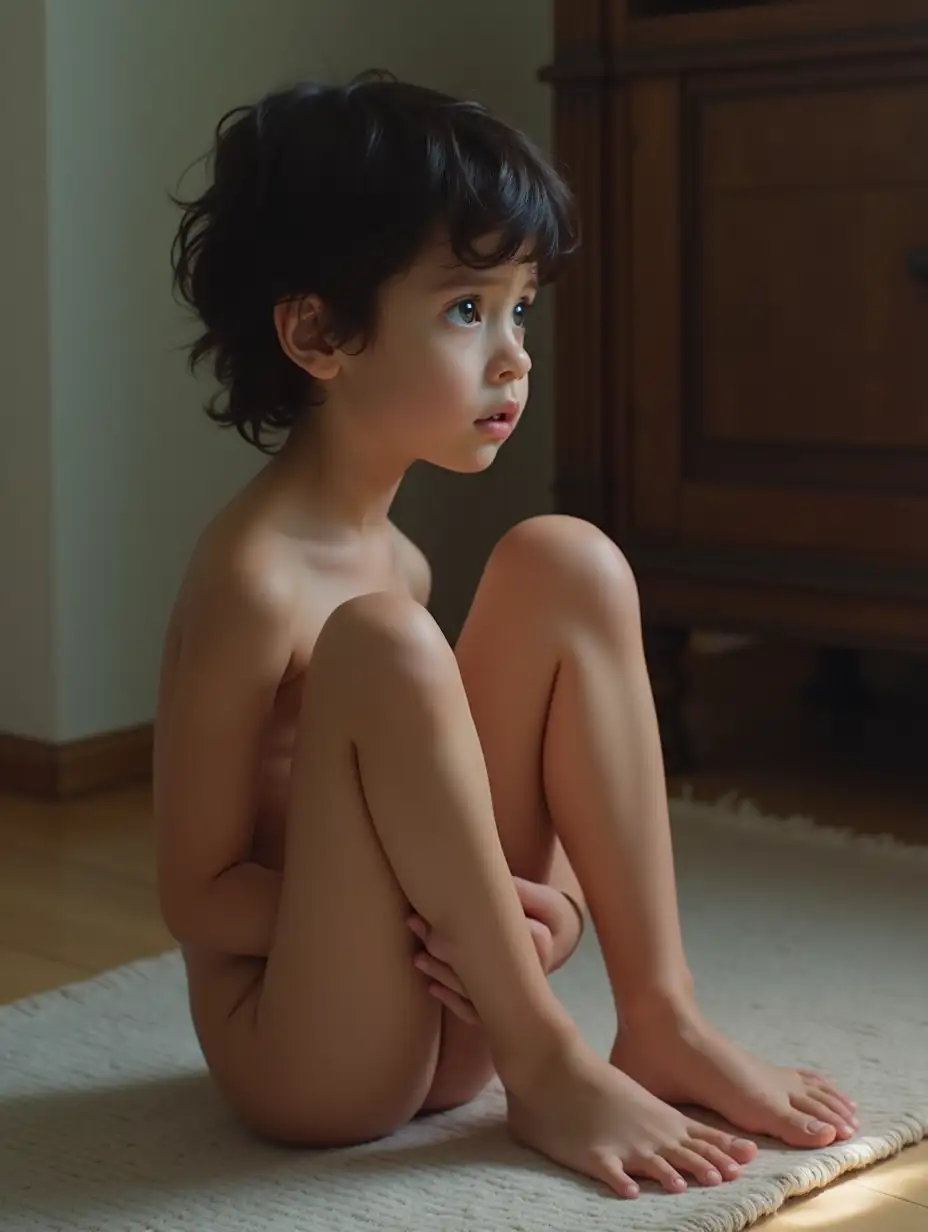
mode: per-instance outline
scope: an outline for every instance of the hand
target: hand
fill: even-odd
[[[522,904],[541,965],[546,974],[561,967],[577,948],[582,932],[582,921],[574,904],[563,892],[549,885],[515,877],[513,881]],[[416,966],[430,979],[429,992],[460,1018],[473,1025],[480,1025],[479,1017],[464,988],[425,921],[415,914],[406,922],[424,946],[415,957]]]

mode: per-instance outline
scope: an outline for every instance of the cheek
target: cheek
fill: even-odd
[[[409,356],[402,379],[406,384],[407,404],[410,408],[415,407],[434,418],[442,411],[449,417],[462,409],[470,410],[479,398],[482,375],[481,359],[478,341],[442,338],[427,340]]]

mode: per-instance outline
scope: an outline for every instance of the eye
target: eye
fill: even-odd
[[[526,300],[521,300],[515,307],[513,311],[514,321],[517,328],[525,328],[526,318],[532,306],[532,301]]]
[[[456,323],[468,326],[476,324],[479,319],[479,310],[477,300],[472,298],[468,298],[457,302],[447,310],[446,316]]]

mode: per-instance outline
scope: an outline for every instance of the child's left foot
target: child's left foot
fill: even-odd
[[[766,1134],[798,1148],[814,1148],[852,1137],[858,1124],[854,1103],[813,1070],[776,1067],[752,1056],[711,1026],[697,1009],[672,1013],[663,1008],[646,1010],[624,1026],[611,1052],[611,1062],[655,1095],[667,1102],[696,1104],[715,1111],[745,1132]]]

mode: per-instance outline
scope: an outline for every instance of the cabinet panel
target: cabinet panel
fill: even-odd
[[[681,249],[680,222],[680,88],[675,77],[638,82],[631,91],[630,108],[631,183],[628,260],[631,301],[629,331],[630,359],[617,344],[609,357],[621,371],[630,369],[629,392],[633,523],[636,529],[669,533],[677,528],[681,445],[681,355],[680,351]],[[619,457],[618,464],[625,470],[629,459]]]
[[[700,242],[701,292],[697,305],[701,375],[699,435],[708,440],[811,443],[856,448],[867,446],[928,449],[928,280],[919,283],[906,269],[906,255],[928,241],[928,185],[884,185],[716,191],[704,194]]]
[[[750,75],[718,75],[693,83],[693,98],[698,110],[701,179],[706,190],[758,190],[762,188],[845,188],[902,183],[928,184],[928,159],[924,156],[928,122],[928,60],[916,58],[890,71],[878,61],[835,71],[784,70]],[[895,80],[903,72],[913,80]]]
[[[928,242],[928,58],[903,62],[872,60],[841,66],[712,75],[690,81],[684,101],[681,145],[683,258],[681,445],[678,543],[716,544],[721,569],[728,549],[751,542],[761,568],[765,552],[793,551],[798,563],[818,553],[848,562],[866,557],[928,564],[928,435],[928,279],[912,268],[912,256]]]
[[[685,483],[681,501],[683,534],[690,543],[707,542],[723,547],[749,545],[762,554],[765,549],[828,553],[832,558],[907,563],[928,560],[928,497],[864,493],[766,490],[747,487]]]

